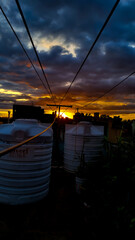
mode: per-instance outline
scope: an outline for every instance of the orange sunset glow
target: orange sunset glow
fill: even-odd
[[[134,22],[134,18],[132,15],[132,0],[125,4],[125,0],[121,0],[110,18],[108,18],[108,24],[102,29],[103,24],[112,8],[114,1],[109,0],[105,6],[102,1],[98,0],[96,5],[94,1],[83,3],[83,16],[81,11],[82,7],[82,1],[74,2],[76,1],[63,2],[61,6],[54,4],[50,9],[48,0],[46,6],[40,4],[35,0],[33,4],[29,3],[25,0],[21,5],[25,19],[28,25],[34,45],[34,48],[20,14],[17,10],[15,3],[8,0],[2,3],[3,12],[0,12],[1,21],[0,50],[0,55],[1,59],[0,66],[0,117],[7,116],[10,109],[12,117],[13,104],[23,104],[43,107],[45,113],[51,113],[58,110],[57,107],[48,108],[47,104],[51,104],[56,105],[60,104],[65,105],[72,105],[72,108],[61,108],[61,112],[62,116],[72,118],[77,111],[84,114],[93,114],[97,111],[101,115],[119,116],[126,120],[135,118],[135,105],[134,101],[135,95],[134,67],[135,53],[135,42],[134,44],[131,28]],[[126,11],[126,16],[130,15],[130,19],[125,17],[124,11]],[[13,22],[12,28],[8,23]],[[32,14],[30,20],[28,13]],[[94,14],[92,9],[99,14]],[[15,15],[10,13],[15,11]],[[96,38],[100,32],[98,40]]]

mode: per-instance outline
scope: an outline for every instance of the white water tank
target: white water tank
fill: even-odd
[[[93,125],[92,123],[88,122],[81,122],[75,125],[67,124],[65,130],[64,154],[64,166],[65,170],[75,173],[80,165],[81,159],[82,153],[84,158],[85,163],[87,163],[92,164],[97,162],[101,158],[103,151],[104,131],[104,126]]]
[[[45,197],[48,193],[49,189],[50,176],[52,153],[53,133],[52,129],[48,129],[47,131],[38,137],[26,144],[20,147],[1,157],[0,158],[0,202],[3,203],[14,205],[29,203],[37,201]],[[0,125],[0,151],[8,148],[43,131],[48,126],[42,125],[35,119],[19,119],[14,122],[10,124],[4,124]]]

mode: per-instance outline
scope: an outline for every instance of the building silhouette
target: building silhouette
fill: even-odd
[[[28,105],[24,105],[14,104],[13,107],[13,120],[20,119],[36,119],[41,122],[48,123],[54,122],[53,121],[55,116],[55,112],[51,114],[44,114],[44,109],[43,109],[39,106]]]
[[[14,104],[13,107],[13,120],[22,118],[23,119],[34,119],[41,120],[43,117],[44,113],[44,109],[41,108],[41,107],[29,105],[22,105]]]

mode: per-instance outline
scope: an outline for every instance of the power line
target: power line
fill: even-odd
[[[61,103],[65,98],[71,87],[73,83],[78,75],[87,59],[94,47],[100,36],[108,22],[117,6],[120,1],[121,0],[117,0],[111,11],[108,16],[103,25],[96,38],[88,52],[82,63],[74,77],[72,81],[65,94],[60,102],[60,105]]]
[[[58,117],[60,117],[60,108],[62,107],[66,107],[70,108],[68,107],[72,108],[72,105],[57,105],[47,104],[47,106],[54,106],[58,107]]]
[[[62,110],[62,114],[66,112],[68,111],[66,110],[70,107],[72,106],[70,105],[66,105],[68,106],[64,105],[66,106],[62,105],[67,108],[63,111]]]
[[[95,102],[106,95],[107,94],[117,87],[122,83],[125,81],[131,76],[135,74],[135,71],[131,73],[125,78],[118,83],[108,90],[106,92],[95,99],[87,104],[86,104],[83,106],[78,108],[78,109],[82,109],[86,107],[94,102]],[[63,113],[64,113],[67,111],[65,110]]]
[[[81,109],[88,106],[89,105],[103,97],[117,87],[122,83],[128,79],[128,78],[134,74],[135,74],[135,71],[130,74],[125,78],[115,85],[110,89],[108,90],[103,94],[98,97],[94,100],[85,105],[84,106],[79,108],[80,109]]]
[[[44,77],[48,86],[50,92],[52,96],[53,100],[55,103],[56,104],[53,94],[48,81],[47,78],[47,77],[43,69],[43,66],[42,65],[39,57],[35,46],[32,38],[27,24],[22,10],[18,0],[15,0],[19,11],[21,16],[27,32],[29,36],[31,42],[35,53],[37,58],[42,71]]]
[[[1,6],[0,9],[9,25],[15,36],[22,48],[24,52],[31,64],[37,75],[39,79],[42,83],[48,94],[50,95],[50,94],[44,83],[36,69],[31,59],[28,54],[19,38],[14,29],[12,25],[6,15],[3,9],[2,8]],[[50,109],[52,110],[51,107]]]
[[[43,84],[49,95],[50,93],[49,94],[48,90],[45,85],[41,78],[40,77],[40,76],[37,71],[34,65],[27,52],[23,46],[19,38],[11,24],[4,11],[1,6],[0,8],[3,14],[9,25],[17,39],[21,46],[23,50],[30,62],[36,73]]]

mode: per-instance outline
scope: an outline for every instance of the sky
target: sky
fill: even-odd
[[[47,114],[57,109],[54,107],[48,107],[47,104],[55,104],[72,105],[72,108],[61,108],[61,111],[71,118],[79,108],[78,112],[92,114],[95,112],[112,116],[119,116],[125,119],[135,119],[135,74],[134,74],[112,91],[96,101],[95,100],[121,81],[131,73],[135,71],[135,0],[121,0],[101,35],[74,82],[65,98],[63,98],[82,62],[86,56],[94,41],[116,1],[116,0],[48,0],[19,0],[20,5],[36,48],[49,84],[53,97],[46,90],[48,87],[41,70],[22,19],[16,4],[16,0],[1,0],[1,6],[17,34],[24,47],[32,61],[41,79],[37,75],[0,10],[0,117],[7,116],[8,111],[12,112],[13,104],[23,104],[41,106]]]

